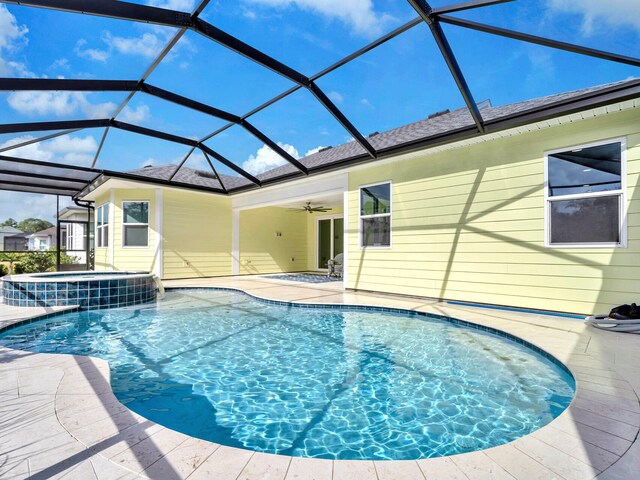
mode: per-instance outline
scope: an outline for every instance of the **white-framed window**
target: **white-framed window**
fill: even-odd
[[[360,239],[360,248],[387,248],[391,246],[391,181],[377,184],[362,186],[359,190]]]
[[[123,201],[123,222],[122,243],[123,247],[148,247],[149,227],[149,201]]]
[[[545,152],[545,246],[565,248],[621,247],[626,247],[626,139],[614,139],[610,140]]]
[[[66,250],[73,250],[74,248],[74,225],[72,224],[67,224],[66,233]]]
[[[96,239],[97,247],[108,247],[109,243],[109,204],[105,203],[96,209]]]

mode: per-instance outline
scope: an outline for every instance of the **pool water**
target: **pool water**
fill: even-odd
[[[215,290],[172,290],[156,305],[70,313],[10,329],[0,334],[0,345],[36,352],[72,353],[99,357],[110,361],[113,390],[120,401],[130,409],[158,423],[187,434],[229,446],[287,455],[336,459],[414,459],[450,455],[500,445],[530,433],[551,421],[569,405],[574,393],[574,380],[565,370],[534,350],[498,335],[427,316],[334,308],[318,309],[268,304],[238,292]]]

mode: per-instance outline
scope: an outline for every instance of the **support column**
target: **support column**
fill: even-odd
[[[240,209],[232,209],[232,267],[231,271],[232,275],[239,275],[240,271],[240,250],[239,252],[240,244]]]
[[[349,229],[348,225],[349,213],[349,195],[348,176],[346,176],[343,195],[343,287],[348,288],[348,279],[349,245]]]
[[[59,195],[56,195],[56,271],[60,271],[61,257],[60,251],[61,247],[60,242],[61,244],[61,232],[59,214],[60,208]]]
[[[164,260],[163,249],[164,244],[163,229],[163,189],[156,189],[155,192],[155,256],[154,269],[153,273],[159,278],[162,279],[163,275],[163,264]]]
[[[111,271],[115,271],[115,247],[114,242],[115,220],[115,193],[113,189],[110,191],[109,210],[109,236],[108,240],[109,244],[109,253],[110,257],[109,262]]]

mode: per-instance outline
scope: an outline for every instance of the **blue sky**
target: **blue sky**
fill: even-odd
[[[0,76],[129,79],[137,80],[176,31],[170,28],[25,7],[0,5]],[[204,19],[309,76],[416,16],[405,0],[213,0],[203,13]],[[424,118],[435,111],[464,105],[426,25],[422,24],[317,82],[363,134],[382,131]],[[445,30],[477,102],[488,98],[497,105],[639,76],[638,69],[445,25]],[[461,17],[640,58],[640,3],[636,0],[523,0],[461,13]],[[289,81],[195,33],[187,32],[162,64],[148,78],[149,83],[241,115],[293,85]],[[350,136],[308,92],[302,90],[251,118],[252,122],[294,156],[302,156],[319,147],[344,143]],[[125,93],[21,92],[0,94],[0,123],[109,117],[125,97]],[[199,138],[221,127],[222,121],[138,93],[117,119],[187,137]],[[189,148],[112,129],[96,167],[129,171],[147,164],[177,163]],[[85,165],[90,164],[102,134],[102,129],[83,131],[6,154]],[[210,147],[255,173],[283,162],[274,153],[237,126],[206,142]],[[188,11],[195,5],[193,0],[141,0],[137,2]],[[0,135],[0,148],[44,133]],[[0,193],[0,218],[16,205],[10,193]],[[203,157],[196,155],[186,165],[204,168]],[[454,3],[440,0],[431,2],[433,6]]]

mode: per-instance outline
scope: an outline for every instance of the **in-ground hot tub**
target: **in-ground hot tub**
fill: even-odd
[[[56,273],[24,274],[3,277],[3,292],[4,300],[7,305],[24,307],[47,306],[72,306],[77,305],[86,310],[124,307],[154,301],[157,296],[157,286],[153,274],[146,272],[58,272]]]

